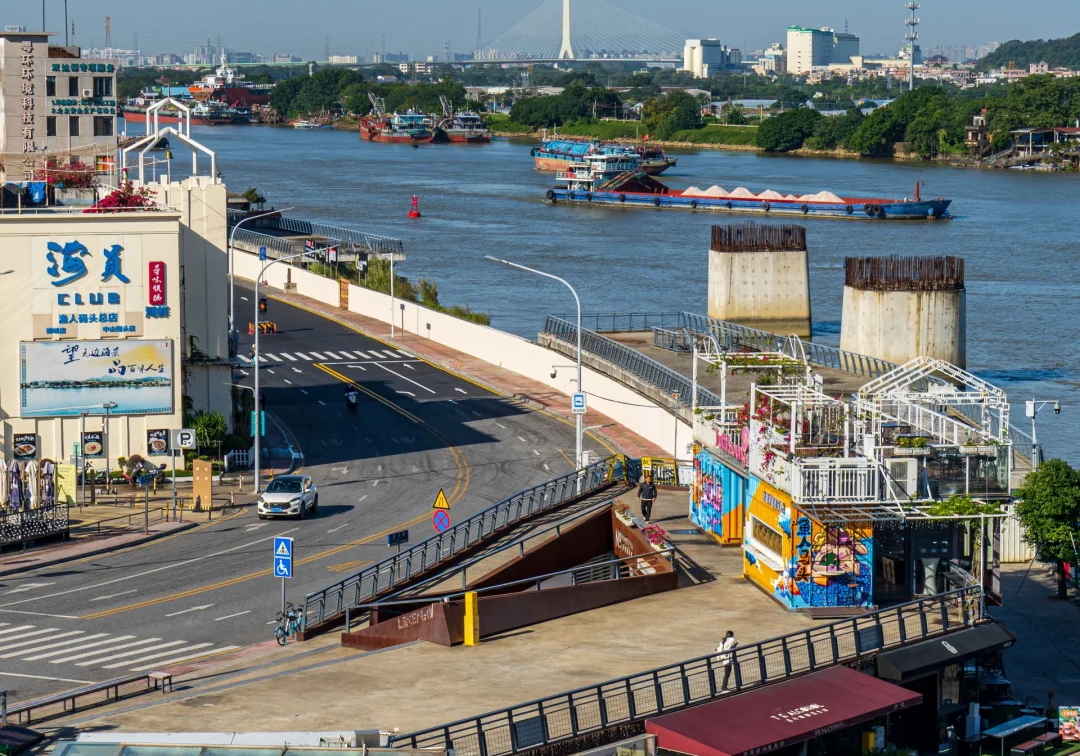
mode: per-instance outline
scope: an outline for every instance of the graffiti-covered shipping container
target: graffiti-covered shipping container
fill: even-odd
[[[789,494],[750,474],[748,490],[749,495],[744,532],[744,576],[789,608],[871,606],[873,597],[873,550],[872,527],[870,523],[823,524],[794,505]]]
[[[722,544],[738,544],[742,542],[748,481],[745,476],[727,466],[705,449],[699,449],[694,458],[694,478],[690,493],[689,519],[700,528],[714,537]]]

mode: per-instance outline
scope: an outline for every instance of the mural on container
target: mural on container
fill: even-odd
[[[788,494],[752,476],[750,485],[753,491],[747,513],[744,542],[744,572],[747,577],[790,608],[870,605],[872,597],[872,531],[869,525],[858,524],[824,525],[793,504]]]
[[[692,522],[725,544],[741,542],[744,513],[746,478],[726,465],[708,451],[695,446],[693,479],[690,491],[690,508],[689,515]]]

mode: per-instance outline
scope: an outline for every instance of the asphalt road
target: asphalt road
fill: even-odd
[[[270,574],[273,537],[285,534],[295,539],[295,578],[287,582],[288,599],[299,604],[307,592],[326,586],[387,555],[386,533],[408,528],[413,542],[431,535],[432,504],[441,487],[452,505],[451,518],[456,522],[517,491],[572,470],[573,426],[553,417],[524,409],[517,403],[322,316],[272,299],[266,318],[276,322],[280,333],[260,338],[260,378],[268,412],[278,420],[302,455],[300,469],[314,478],[319,490],[319,512],[309,520],[258,520],[253,506],[186,532],[123,551],[0,579],[0,684],[15,702],[88,683],[224,654],[273,637],[271,625],[281,602],[281,583]],[[344,385],[349,381],[361,389],[360,409],[351,412],[344,405]],[[251,289],[238,287],[237,311],[253,306]],[[251,385],[251,370],[236,372],[233,379]],[[594,441],[586,447],[604,453]]]

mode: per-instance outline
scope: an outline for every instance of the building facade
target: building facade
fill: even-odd
[[[732,49],[722,44],[716,39],[688,39],[684,45],[682,70],[689,71],[697,78],[706,78],[710,75],[710,71],[715,71],[727,66],[741,64],[741,52],[737,49]]]
[[[0,173],[0,181],[28,181],[49,161],[64,163],[81,161],[107,171],[115,161],[117,104],[115,82],[117,65],[116,60],[81,58],[79,48],[48,45],[49,32],[2,32],[0,36]]]
[[[826,67],[834,63],[849,64],[852,58],[859,56],[859,36],[846,32],[836,32],[833,28],[825,27],[814,29],[791,25],[787,30],[787,72],[794,74],[805,74],[818,67]]]

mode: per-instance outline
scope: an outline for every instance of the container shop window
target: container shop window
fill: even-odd
[[[68,90],[67,95],[70,97],[80,97],[79,76],[73,76],[68,78]]]
[[[47,116],[46,119],[46,136],[51,137],[55,137],[57,134],[57,125],[55,116]]]
[[[56,76],[47,76],[46,79],[46,96],[52,97],[56,96]]]
[[[106,97],[111,97],[113,92],[112,77],[93,77],[93,93],[95,98]]]
[[[783,548],[783,537],[782,533],[769,526],[758,518],[751,516],[751,543],[762,555],[778,564],[782,565],[784,561],[782,556]]]
[[[113,118],[110,116],[96,116],[93,118],[94,130],[94,136],[113,136],[114,132],[113,123]]]
[[[68,116],[69,130],[69,135],[73,137],[80,136],[80,116]]]

